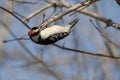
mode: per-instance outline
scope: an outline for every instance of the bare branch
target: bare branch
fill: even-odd
[[[0,6],[0,10],[1,9],[7,12],[12,15],[22,23],[29,29],[32,29],[25,23],[23,22],[25,21],[23,21],[18,17],[10,11]]]
[[[26,19],[22,20],[25,22],[28,21],[33,17],[45,10],[53,6],[55,4],[47,4],[47,5],[38,10],[31,14],[24,18]]]
[[[25,1],[15,0],[9,0],[11,1],[23,4],[38,4],[39,2],[39,0],[38,0],[34,2]]]
[[[77,52],[81,54],[85,54],[94,56],[103,57],[115,59],[120,59],[120,56],[114,56],[104,55],[100,53],[95,53],[84,51],[73,49],[65,47],[60,46],[56,44],[52,44],[55,46],[62,49],[70,51]]]
[[[89,16],[96,19],[101,21],[105,23],[108,27],[110,26],[114,26],[113,27],[120,30],[120,24],[118,24],[109,19],[103,17],[95,13],[91,12],[87,10],[83,10],[77,9],[76,11],[88,16]],[[64,7],[68,8],[72,7],[67,3],[63,4]],[[63,1],[64,1],[65,0],[63,0]]]
[[[100,33],[100,35],[104,37],[107,41],[111,43],[115,46],[120,49],[120,46],[119,46],[110,40],[107,36],[102,33],[101,32],[93,22],[90,18],[90,21],[98,32]]]
[[[28,38],[17,38],[15,39],[5,40],[2,42],[6,43],[18,40],[31,40]]]
[[[71,7],[65,11],[63,13],[59,14],[53,18],[48,20],[48,21],[45,22],[41,25],[42,29],[46,28],[47,26],[48,25],[53,22],[59,19],[69,13],[78,9],[83,9],[84,7],[88,7],[89,6],[93,3],[97,1],[100,1],[98,0],[94,0],[96,1],[92,0],[94,1],[88,0],[79,4],[75,4],[77,5]]]

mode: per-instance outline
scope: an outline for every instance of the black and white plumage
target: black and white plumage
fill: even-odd
[[[45,29],[40,31],[39,28],[40,27],[34,27],[28,32],[28,36],[29,35],[31,40],[36,43],[39,44],[45,45],[50,44],[52,44],[64,38],[70,34],[71,29],[78,21],[78,19],[74,19],[76,20],[71,21],[68,25],[64,27],[59,25],[54,25],[50,27],[45,28]]]

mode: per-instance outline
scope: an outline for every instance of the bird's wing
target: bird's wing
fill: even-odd
[[[68,35],[70,34],[66,32],[62,32],[64,33],[59,33],[52,35],[45,40],[48,41],[52,43],[56,42],[64,38]]]

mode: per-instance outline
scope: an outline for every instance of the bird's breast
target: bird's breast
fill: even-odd
[[[39,39],[39,36],[32,36],[30,37],[33,42],[38,43]]]

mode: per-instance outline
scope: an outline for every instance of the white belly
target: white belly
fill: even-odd
[[[63,32],[68,32],[69,28],[68,27],[64,27],[57,25],[53,25],[55,26],[49,27],[40,32],[42,40],[43,39],[45,39],[54,34],[60,33]]]

